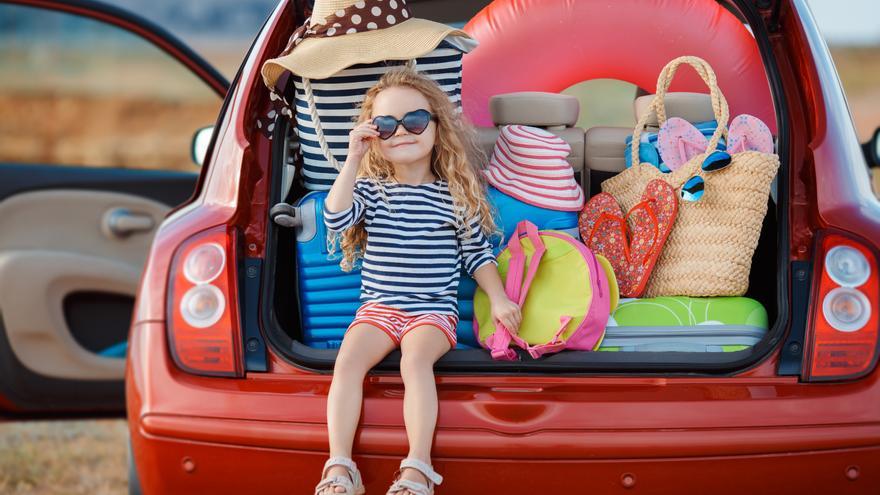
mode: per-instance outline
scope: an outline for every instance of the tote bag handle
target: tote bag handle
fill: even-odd
[[[729,117],[729,106],[718,85],[716,76],[713,69],[704,59],[693,56],[683,56],[670,61],[662,70],[658,78],[656,93],[649,106],[637,123],[633,133],[631,148],[634,165],[637,160],[641,134],[653,111],[661,125],[666,121],[666,116],[664,99],[666,95],[677,70],[682,65],[691,65],[709,88],[713,110],[717,123],[717,127],[710,140],[706,151],[714,151],[721,137],[726,136]]]

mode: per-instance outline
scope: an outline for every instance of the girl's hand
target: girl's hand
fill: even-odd
[[[348,157],[353,159],[354,163],[359,163],[361,158],[365,155],[368,150],[370,145],[370,141],[377,138],[379,134],[374,124],[368,120],[355,126],[350,133],[349,140]]]
[[[491,309],[493,318],[496,322],[499,321],[509,330],[511,334],[516,334],[521,323],[522,319],[520,307],[509,299],[506,295],[502,295],[495,300],[490,301]]]

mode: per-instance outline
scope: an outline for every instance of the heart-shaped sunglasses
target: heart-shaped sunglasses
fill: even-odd
[[[377,127],[380,139],[386,140],[395,134],[398,126],[401,125],[409,132],[415,134],[419,134],[423,133],[431,121],[437,118],[428,111],[423,109],[419,109],[405,114],[401,119],[397,119],[392,116],[387,115],[377,116],[372,119],[372,123]]]
[[[680,197],[684,200],[692,202],[698,201],[703,197],[705,186],[705,180],[699,175],[694,175],[683,184],[680,191]],[[702,163],[701,168],[703,172],[709,173],[724,169],[732,163],[732,157],[727,151],[716,150],[709,154]]]

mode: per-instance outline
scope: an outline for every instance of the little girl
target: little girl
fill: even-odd
[[[342,232],[343,269],[350,270],[356,258],[362,258],[361,306],[346,332],[338,354],[328,400],[328,423],[330,454],[315,494],[364,494],[362,479],[351,457],[353,440],[361,410],[363,381],[367,372],[398,345],[401,350],[400,370],[405,387],[404,418],[410,451],[388,493],[398,495],[428,495],[443,479],[431,467],[430,453],[438,406],[433,364],[456,344],[457,290],[462,266],[489,295],[493,316],[515,332],[521,320],[520,308],[506,297],[487,236],[495,229],[485,195],[485,182],[478,168],[469,159],[475,149],[472,131],[457,115],[447,95],[435,82],[409,68],[389,72],[367,92],[356,127],[350,133],[348,156],[325,201],[325,223],[332,235]]]

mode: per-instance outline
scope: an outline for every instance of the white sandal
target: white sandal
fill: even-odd
[[[365,491],[361,476],[353,460],[346,457],[332,457],[326,461],[322,473],[322,479],[316,487],[314,494],[318,495],[321,491],[331,487],[342,487],[346,491],[338,495],[363,495]],[[329,468],[337,465],[345,467],[348,471],[350,477],[342,476],[325,477]]]
[[[396,474],[394,483],[389,489],[386,495],[393,495],[408,490],[417,495],[433,495],[435,485],[440,485],[443,479],[442,476],[435,472],[431,466],[415,458],[406,458],[401,462],[400,467]],[[428,481],[428,485],[421,483],[400,478],[401,471],[406,468],[411,468],[420,472]]]

